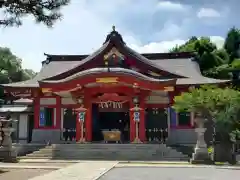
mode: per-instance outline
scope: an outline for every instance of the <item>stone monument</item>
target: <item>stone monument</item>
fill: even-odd
[[[207,145],[204,138],[204,134],[206,130],[206,128],[204,126],[206,119],[201,116],[201,114],[196,114],[195,118],[194,119],[196,126],[195,131],[197,134],[197,139],[196,148],[195,146],[194,152],[192,156],[191,162],[196,164],[197,163],[208,163],[210,162],[210,158],[208,154],[208,150]]]
[[[4,117],[0,117],[0,161],[9,162],[16,162],[17,160],[17,153],[16,149],[12,146],[12,140],[11,136],[12,132],[16,129],[12,128],[12,123],[17,121],[18,120],[13,120],[9,118]]]

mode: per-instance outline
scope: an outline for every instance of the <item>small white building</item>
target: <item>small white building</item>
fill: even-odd
[[[19,143],[23,143],[22,144],[31,142],[32,132],[32,130],[34,126],[34,121],[33,110],[32,105],[33,101],[29,99],[21,99],[17,100],[12,103],[8,103],[0,106],[0,116],[4,116],[8,113],[10,112],[11,118],[15,120],[19,120],[15,123],[13,123],[13,127],[15,128],[15,131],[12,136],[13,138],[13,142]]]

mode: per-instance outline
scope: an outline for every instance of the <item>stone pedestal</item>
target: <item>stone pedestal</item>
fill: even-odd
[[[206,128],[204,128],[204,124],[205,120],[202,118],[196,118],[195,120],[197,127],[196,126],[195,131],[197,134],[197,143],[192,156],[191,162],[195,164],[197,163],[201,164],[202,163],[208,163],[210,162],[210,158],[209,158],[207,145],[204,139],[204,134],[206,130]]]
[[[6,162],[16,162],[17,160],[17,152],[16,148],[13,147],[12,144],[11,134],[14,130],[14,128],[12,128],[6,127],[1,129],[3,133],[3,139],[2,146],[0,148],[0,160]]]
[[[204,134],[206,130],[205,128],[196,128],[195,130],[197,134],[197,143],[195,148],[194,151],[192,158],[192,162],[195,163],[204,163],[209,162],[209,159],[207,146],[204,139]]]
[[[0,147],[0,161],[7,162],[17,162],[17,152],[16,148],[13,148],[9,149],[4,147]]]

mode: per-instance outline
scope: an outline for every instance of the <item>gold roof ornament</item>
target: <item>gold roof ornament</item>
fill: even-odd
[[[42,88],[41,91],[42,89],[42,93],[48,93],[52,92],[52,89],[50,88]]]
[[[168,87],[164,87],[164,91],[169,92],[170,91],[174,91],[174,87],[172,86],[166,86]]]
[[[152,71],[149,70],[148,73],[153,76],[156,77],[160,77],[161,75]]]
[[[106,77],[104,78],[96,78],[96,82],[99,83],[117,83],[118,81],[118,77]]]
[[[119,57],[119,58],[124,60],[125,56],[118,51],[114,46],[108,53],[104,55],[104,60],[108,59],[113,56],[115,56]]]

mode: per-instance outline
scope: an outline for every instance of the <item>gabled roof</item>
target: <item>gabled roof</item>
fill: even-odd
[[[177,59],[192,58],[196,55],[195,54],[194,52],[181,52],[179,53],[142,53],[140,54],[149,60],[164,59]],[[45,64],[54,61],[80,61],[84,59],[90,55],[65,55],[61,54],[61,55],[52,54],[48,54],[44,53],[45,57],[46,55],[46,60],[42,61],[42,64]]]
[[[167,70],[170,70],[179,74],[186,76],[188,78],[181,78],[177,79],[177,84],[179,85],[190,84],[210,84],[227,82],[229,80],[222,80],[204,77],[201,73],[198,64],[190,58],[183,58],[185,59],[180,58],[182,59],[163,59],[151,60],[151,63],[158,65],[160,64],[163,67]],[[71,69],[76,66],[79,62],[77,61],[71,61],[67,60],[69,61],[52,61],[48,64],[44,64],[41,70],[33,79],[16,83],[6,84],[2,85],[5,87],[39,87],[38,81],[44,80],[53,76],[55,76],[61,73],[66,71],[66,69]]]
[[[112,32],[108,35],[102,47],[90,55],[67,55],[63,56],[57,55],[47,55],[47,60],[43,62],[43,66],[41,70],[33,79],[25,81],[9,84],[3,84],[4,87],[29,87],[35,88],[39,87],[39,81],[43,81],[59,80],[76,75],[87,69],[83,66],[89,63],[97,57],[102,56],[107,52],[113,47],[119,48],[126,53],[128,53],[138,61],[161,71],[166,72],[171,76],[177,78],[177,84],[181,85],[188,84],[208,84],[215,83],[228,82],[225,80],[218,80],[202,76],[197,63],[193,61],[193,58],[189,55],[193,53],[162,53],[144,54],[140,54],[135,51],[127,46],[123,40],[121,35],[114,28]]]
[[[93,53],[91,55],[87,56],[76,64],[76,66],[69,70],[66,69],[66,71],[58,74],[59,75],[53,76],[48,80],[57,80],[67,78],[67,77],[72,75],[78,73],[79,71],[86,70],[86,66],[87,66],[95,60],[101,58],[103,59],[104,55],[110,51],[111,49],[115,48],[125,55],[126,55],[137,60],[135,61],[146,65],[155,70],[176,78],[180,78],[184,77],[184,76],[177,74],[168,70],[168,71],[163,68],[160,64],[157,65],[153,63],[147,58],[144,55],[140,54],[129,47],[127,46],[123,40],[122,36],[116,31],[114,27],[113,26],[113,31],[108,35],[102,47]],[[48,62],[50,59],[49,57]],[[80,57],[83,58],[83,57],[84,56]],[[75,57],[77,56],[72,56]]]
[[[227,82],[230,80],[224,80],[216,79],[205,77],[202,74],[199,67],[198,63],[190,58],[187,59],[165,59],[155,60],[151,60],[153,63],[160,64],[167,70],[170,70],[178,74],[185,76],[187,78],[181,78],[177,79],[177,83],[178,85],[195,84],[211,84]]]
[[[162,82],[170,80],[175,80],[173,79],[157,79],[150,77],[147,76],[138,72],[134,71],[130,69],[118,68],[94,68],[86,70],[85,70],[68,77],[63,79],[57,80],[43,80],[40,82],[53,83],[59,83],[64,82],[75,79],[79,77],[83,77],[84,76],[96,74],[110,72],[116,74],[124,75],[124,74],[133,76],[140,79],[148,81],[157,82]]]

